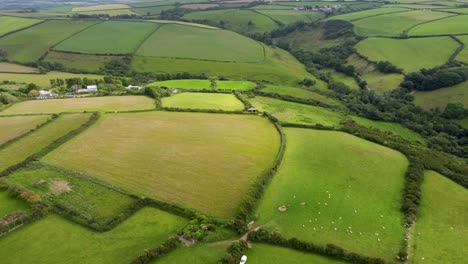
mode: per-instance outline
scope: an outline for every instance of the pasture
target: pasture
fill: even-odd
[[[231,81],[219,80],[221,81],[216,81],[216,89],[225,90],[241,91],[245,91],[254,89],[257,85],[256,83],[248,81]]]
[[[0,115],[32,114],[43,113],[81,112],[86,111],[99,111],[103,112],[110,111],[120,111],[143,110],[155,109],[155,102],[151,98],[144,96],[115,96],[113,97],[94,97],[74,98],[58,99],[36,100],[29,100],[18,103],[0,112]]]
[[[463,62],[468,64],[468,36],[457,36],[457,40],[458,39],[462,42],[463,42],[465,46],[463,50],[457,55],[456,60]]]
[[[175,7],[172,5],[165,5],[167,6],[160,5],[162,6],[157,6],[139,7],[135,7],[131,9],[130,10],[135,13],[137,13],[143,15],[147,15],[148,13],[151,15],[158,15],[163,11],[172,9]]]
[[[373,9],[362,11],[349,13],[336,16],[333,16],[326,19],[327,20],[338,20],[353,21],[364,18],[376,16],[384,14],[403,12],[407,11],[410,9],[395,7],[391,8],[381,8]]]
[[[29,212],[30,208],[30,206],[25,201],[15,198],[11,197],[7,190],[8,189],[0,189],[0,219],[5,216],[18,211]]]
[[[404,232],[400,210],[401,191],[408,162],[404,155],[396,151],[342,132],[338,132],[291,128],[285,128],[287,144],[284,159],[277,173],[268,187],[258,207],[259,220],[255,223],[268,229],[277,231],[287,238],[295,237],[299,239],[323,245],[330,243],[340,246],[350,251],[392,260],[400,248]],[[281,206],[288,206],[284,213],[277,209]]]
[[[367,73],[361,76],[368,84],[368,88],[379,93],[388,92],[397,89],[404,80],[404,75],[395,73],[393,74],[385,74],[375,70]]]
[[[108,188],[72,174],[68,174],[62,171],[51,168],[44,167],[37,164],[28,167],[15,172],[6,178],[7,183],[13,183],[14,185],[21,186],[41,196],[44,201],[51,204],[56,204],[78,213],[85,219],[103,225],[121,213],[135,202],[133,198]],[[37,183],[43,181],[42,185]]]
[[[453,15],[449,13],[423,10],[415,10],[417,11],[402,12],[398,13],[386,14],[367,18],[358,20],[353,23],[355,27],[354,29],[357,34],[363,36],[398,36],[402,34],[407,30],[416,25],[425,22],[442,18]]]
[[[311,263],[316,264],[344,264],[348,262],[340,261],[321,256],[303,252],[281,247],[264,244],[254,244],[251,249],[247,250],[248,262],[255,263],[284,264],[282,263],[295,264]]]
[[[310,99],[318,101],[326,104],[335,106],[340,104],[339,102],[327,97],[320,94],[304,88],[300,88],[287,86],[277,85],[272,85],[268,84],[265,88],[261,90],[262,92],[289,96],[301,99]]]
[[[111,16],[128,15],[137,15],[129,9],[112,9],[108,10],[101,10],[89,11],[77,12],[78,14],[87,15],[107,15],[113,17]]]
[[[458,15],[460,16],[455,16],[442,19],[428,23],[424,24],[418,26],[409,31],[409,36],[419,36],[440,35],[459,34],[463,34],[468,33],[468,29],[466,26],[468,22],[468,15]]]
[[[164,25],[147,39],[138,50],[136,54],[142,56],[158,57],[181,58],[200,59],[207,60],[239,62],[260,62],[264,60],[264,54],[262,45],[253,40],[229,31],[171,24]]]
[[[7,236],[0,239],[0,254],[4,262],[13,264],[20,263],[35,263],[39,264],[54,263],[77,263],[82,262],[85,256],[86,263],[94,264],[117,263],[130,263],[138,254],[143,254],[145,249],[157,246],[165,241],[169,236],[173,235],[187,224],[187,220],[153,208],[144,208],[112,230],[104,233],[97,233],[53,214],[47,216]]]
[[[174,80],[162,81],[154,82],[148,85],[148,87],[166,87],[176,89],[186,89],[199,90],[212,89],[211,86],[211,81],[209,80],[186,79],[185,79],[183,80]]]
[[[276,21],[279,21],[284,24],[288,24],[297,22],[301,21],[311,23],[309,22],[314,22],[324,18],[325,16],[323,13],[319,12],[299,12],[291,9],[289,10],[256,10],[259,12],[267,16]]]
[[[209,93],[181,93],[168,97],[162,98],[162,106],[172,108],[195,109],[215,110],[234,111],[242,111],[244,107],[243,103],[236,98],[233,94]]]
[[[414,93],[414,99],[415,104],[427,110],[439,108],[438,109],[443,111],[448,103],[453,102],[459,102],[463,103],[467,108],[468,104],[468,81],[450,87],[440,88],[436,90],[430,91],[418,91]]]
[[[468,235],[468,227],[466,219],[468,218],[468,209],[467,205],[468,193],[466,189],[434,171],[426,171],[425,178],[422,187],[422,198],[418,213],[418,217],[412,235],[412,247],[413,255],[410,259],[410,263],[418,264],[421,263],[463,263],[468,256],[465,246]]]
[[[235,214],[249,186],[265,173],[272,164],[278,151],[280,138],[277,131],[267,119],[251,115],[235,115],[196,113],[150,112],[127,114],[106,114],[92,127],[44,157],[45,162],[73,170],[80,171],[128,191],[194,209],[210,215],[229,218]]]
[[[152,19],[146,21],[153,22],[160,24],[173,24],[189,26],[198,27],[208,29],[219,29],[219,28],[203,24],[194,23],[182,21],[172,20],[166,20]]]
[[[191,247],[183,246],[175,251],[168,254],[150,263],[159,264],[186,263],[195,264],[218,263],[225,254],[227,249],[231,243],[231,241],[219,241],[221,242],[207,243],[199,243]]]
[[[13,81],[13,82],[26,84],[33,83],[39,86],[44,87],[50,87],[50,79],[54,79],[59,78],[63,79],[70,78],[79,78],[98,79],[102,79],[103,75],[89,74],[78,74],[63,72],[52,71],[45,74],[30,74],[8,73],[0,73],[0,82],[7,81]]]
[[[39,73],[39,70],[36,68],[26,66],[18,64],[11,63],[5,62],[0,62],[0,73]]]
[[[144,40],[160,26],[154,23],[140,22],[114,21],[105,21],[97,24],[65,40],[53,48],[56,49],[54,50],[73,52],[95,54],[129,54],[135,52]],[[125,35],[121,33],[125,31]]]
[[[61,116],[52,122],[8,146],[0,150],[0,172],[25,160],[32,155],[37,153],[52,143],[57,139],[78,128],[87,121],[89,120],[90,114],[74,114],[72,115],[65,115]]]
[[[407,73],[417,71],[423,68],[432,68],[444,64],[455,51],[458,48],[459,44],[449,37],[434,37],[432,38],[393,39],[385,38],[368,38],[358,43],[355,47],[358,52],[372,61],[388,61],[401,68]],[[427,55],[431,53],[431,57]]]
[[[287,123],[311,125],[319,125],[333,127],[340,127],[340,123],[344,118],[340,113],[316,106],[294,103],[266,97],[257,96],[249,100],[252,105],[260,111],[268,112],[278,119],[282,123]]]
[[[43,20],[24,18],[14,17],[4,16],[0,16],[0,36],[2,36],[10,32],[11,32],[22,29],[23,28],[31,26],[38,23],[42,21]]]
[[[4,117],[0,117],[0,146],[6,142],[24,134],[30,131],[40,125],[46,122],[49,118],[49,116],[46,115],[42,116],[24,116]]]
[[[339,82],[344,84],[350,88],[355,90],[360,89],[359,86],[354,78],[350,76],[344,74],[331,69],[326,69],[328,70],[324,70],[324,72],[328,73],[333,81],[335,82]]]
[[[49,50],[49,48],[57,44],[66,38],[82,30],[95,24],[97,21],[69,20],[50,20],[30,28],[18,32],[4,37],[0,39],[0,45],[7,53],[7,58],[10,60],[24,63],[29,62],[35,62]]]
[[[98,11],[108,10],[119,9],[126,9],[130,8],[130,6],[123,4],[106,4],[102,5],[96,5],[88,6],[76,7],[72,8],[72,12],[79,12]]]
[[[72,53],[52,51],[49,51],[44,61],[46,62],[55,63],[59,63],[63,65],[67,69],[72,69],[79,70],[87,72],[92,71],[99,71],[104,65],[112,60],[116,56],[100,55],[101,56],[96,55],[92,55]]]

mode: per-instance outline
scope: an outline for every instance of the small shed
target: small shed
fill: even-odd
[[[256,108],[252,107],[250,108],[249,109],[248,107],[247,112],[252,113],[257,113],[258,112]]]

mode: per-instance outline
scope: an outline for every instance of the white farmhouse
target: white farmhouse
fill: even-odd
[[[97,85],[88,85],[86,89],[89,91],[87,92],[98,92],[98,88]]]
[[[52,90],[41,90],[40,89],[38,98],[41,99],[45,99],[57,96]]]
[[[138,86],[129,85],[125,88],[128,89],[130,89],[128,90],[133,89],[140,90],[144,87]]]

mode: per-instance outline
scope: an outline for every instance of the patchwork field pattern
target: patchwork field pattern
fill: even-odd
[[[42,21],[42,20],[35,19],[21,18],[16,17],[0,16],[0,36],[4,35],[10,32],[18,30],[38,23]]]
[[[0,81],[12,81],[18,83],[34,83],[37,85],[44,87],[50,87],[50,79],[54,79],[59,78],[63,79],[70,78],[78,78],[98,79],[102,79],[103,75],[89,74],[78,74],[63,72],[52,71],[45,74],[30,74],[8,73],[0,73]]]
[[[306,89],[294,87],[274,85],[268,85],[263,89],[261,90],[262,92],[276,94],[281,95],[285,95],[301,99],[311,99],[331,105],[339,105],[339,102],[315,92]]]
[[[74,53],[63,52],[53,51],[49,51],[44,61],[46,62],[55,63],[59,63],[63,65],[68,69],[75,69],[83,71],[99,71],[104,65],[112,60],[116,56],[100,55],[101,56],[95,55],[80,54]]]
[[[36,128],[38,125],[42,124],[48,120],[49,116],[46,115],[42,116],[25,116],[3,117],[0,118],[0,146],[6,142],[24,134],[31,130]]]
[[[148,87],[166,87],[180,89],[187,89],[198,90],[211,89],[211,81],[209,80],[183,79],[185,80],[172,80],[155,82],[148,85]]]
[[[420,25],[409,31],[409,36],[425,36],[440,35],[459,34],[463,34],[468,33],[468,29],[466,26],[468,22],[468,15],[458,15],[460,16],[455,16],[442,19],[428,23]]]
[[[362,11],[356,12],[335,16],[333,16],[327,19],[328,20],[337,20],[354,21],[356,20],[374,16],[383,15],[381,14],[395,13],[409,11],[409,10],[410,9],[394,7],[396,8],[381,8]]]
[[[443,111],[448,103],[453,102],[461,102],[466,106],[464,107],[468,106],[468,80],[457,85],[449,87],[439,89],[431,91],[419,91],[414,94],[415,104],[427,110],[439,108],[438,109]]]
[[[163,107],[171,107],[187,109],[198,109],[215,110],[236,111],[240,111],[244,109],[244,105],[232,94],[210,93],[181,93],[176,95],[169,97],[162,98],[162,103]]]
[[[230,90],[243,91],[250,90],[254,89],[257,85],[256,83],[248,81],[216,81],[216,89],[226,90]]]

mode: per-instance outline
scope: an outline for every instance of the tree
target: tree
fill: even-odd
[[[464,117],[465,113],[464,105],[463,104],[459,102],[454,102],[456,103],[448,103],[443,113],[443,116],[450,119],[461,119]]]

